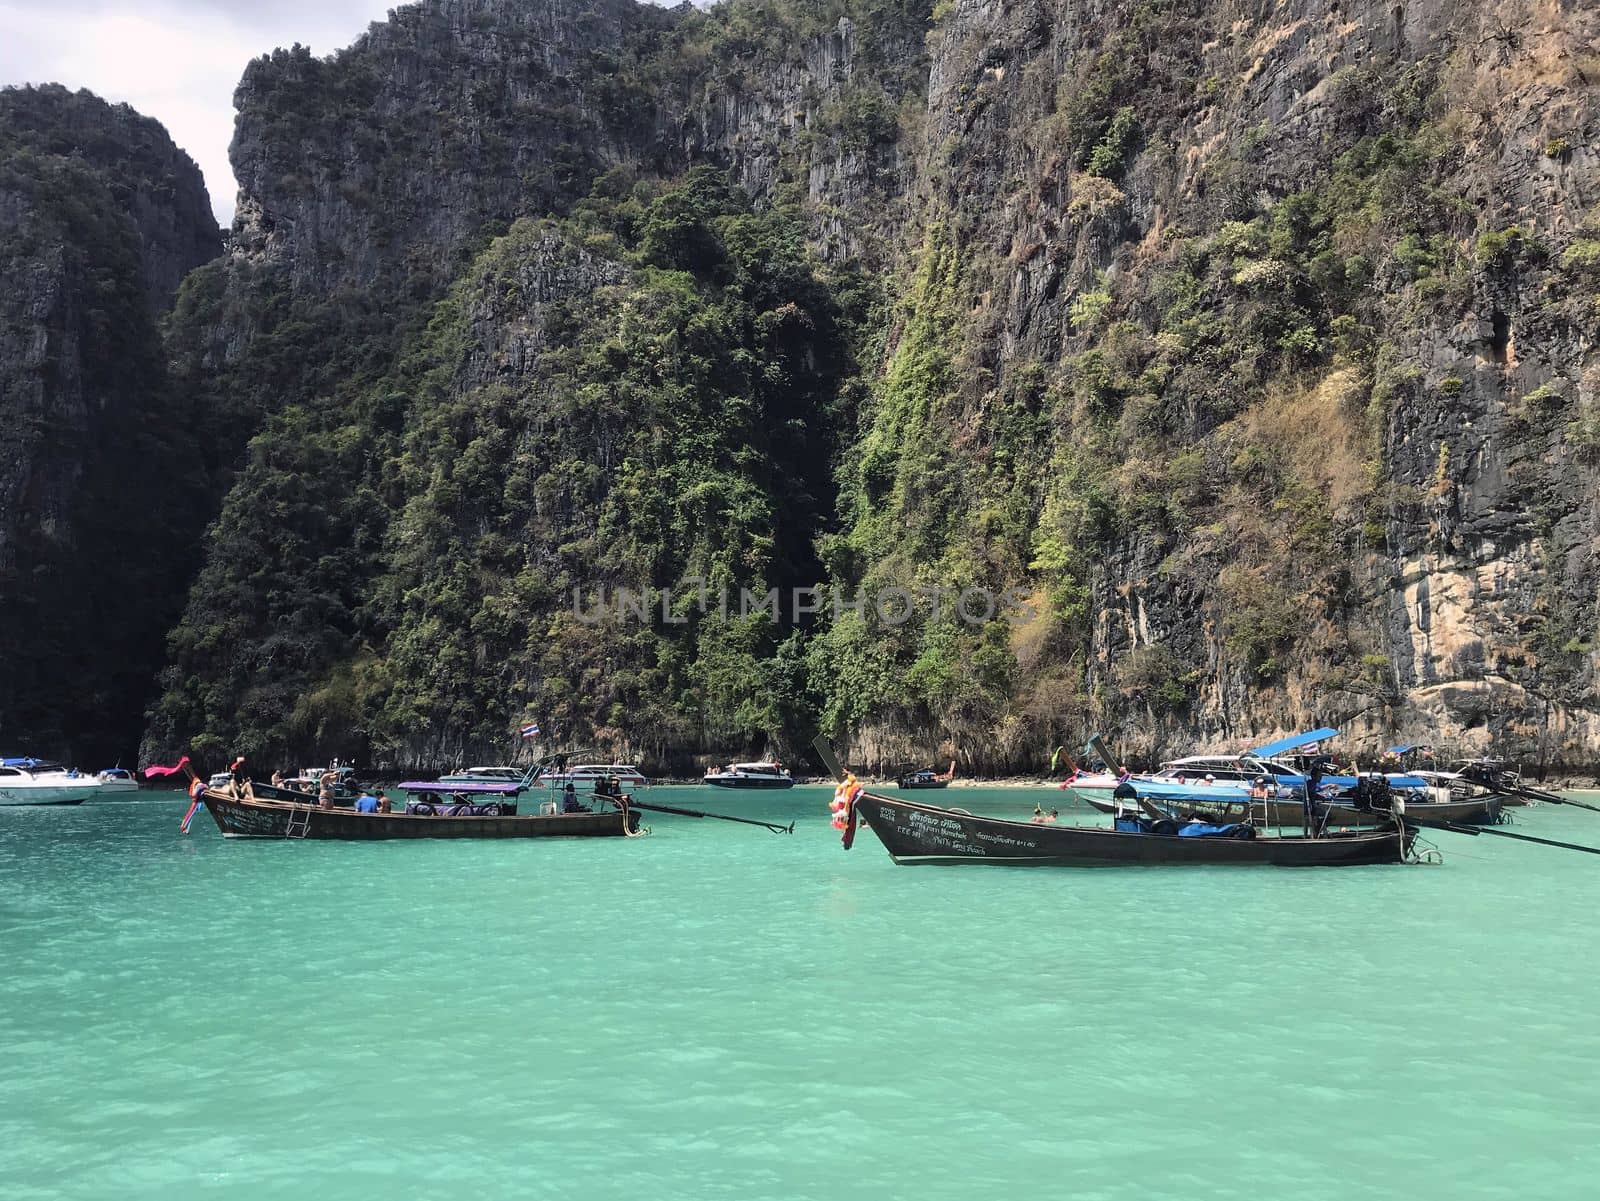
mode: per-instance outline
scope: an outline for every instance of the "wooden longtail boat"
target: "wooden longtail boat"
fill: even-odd
[[[1240,821],[1249,816],[1261,824],[1271,826],[1299,826],[1303,821],[1303,802],[1295,797],[1242,802],[1231,800],[1203,801],[1197,800],[1169,801],[1156,799],[1151,802],[1180,817]],[[1405,805],[1406,816],[1437,822],[1482,825],[1496,825],[1506,821],[1499,798],[1488,795],[1460,800],[1415,802],[1408,800]],[[1366,826],[1389,824],[1391,820],[1387,814],[1364,811],[1350,805],[1325,801],[1321,803],[1328,813],[1328,824],[1336,826]],[[1101,794],[1069,788],[1068,793],[1101,813],[1115,814],[1119,802]]]
[[[403,813],[363,813],[343,808],[324,808],[294,800],[237,798],[220,790],[206,789],[201,798],[225,838],[294,838],[356,840],[431,838],[512,838],[558,836],[585,837],[636,835],[639,831],[639,813],[626,803],[603,811],[528,815],[472,816],[420,815]]]
[[[851,811],[870,826],[896,863],[979,863],[1052,866],[1201,865],[1348,866],[1407,862],[1417,830],[1409,826],[1336,832],[1317,838],[1263,836],[1186,836],[1125,828],[1096,828],[984,817],[910,800],[860,792]],[[1126,822],[1123,827],[1154,824]]]
[[[902,773],[896,777],[895,786],[901,790],[943,789],[947,787],[955,773],[955,762],[953,759],[947,772],[941,773],[932,767]]]

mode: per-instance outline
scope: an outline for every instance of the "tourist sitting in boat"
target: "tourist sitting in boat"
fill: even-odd
[[[236,799],[243,798],[254,799],[249,774],[244,770],[245,756],[239,755],[230,766],[229,772],[233,795]]]
[[[370,814],[379,812],[380,802],[378,796],[364,792],[357,800],[354,807],[356,812]]]
[[[381,791],[377,793],[378,805],[377,812],[385,814],[392,812],[392,804],[385,792]]]
[[[568,781],[564,788],[561,812],[568,813],[588,812],[589,810],[579,802],[573,782]],[[597,785],[595,793],[600,794],[602,787],[608,787],[612,781],[608,780],[602,785]]]

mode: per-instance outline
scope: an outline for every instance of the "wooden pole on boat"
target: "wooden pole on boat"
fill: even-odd
[[[1485,835],[1510,839],[1542,845],[1600,855],[1600,848],[1510,832],[1498,828],[1477,826],[1442,820],[1420,819],[1406,815],[1402,820],[1423,828],[1438,829],[1474,836]]]
[[[825,736],[819,735],[812,744],[830,774],[838,781],[842,782],[845,778],[845,770]]]
[[[793,821],[786,826],[759,820],[650,803],[640,803],[630,798],[627,802],[629,808],[699,818],[707,818],[754,825],[763,827],[775,833],[792,833],[794,826]]]
[[[1537,800],[1546,803],[1571,806],[1595,812],[1600,812],[1600,806],[1574,800],[1561,796],[1556,793],[1539,789],[1517,788],[1509,791],[1508,795],[1519,796],[1525,799]]]
[[[1114,774],[1120,777],[1124,774],[1124,769],[1116,757],[1109,749],[1099,733],[1094,733],[1088,741],[1088,746]],[[1146,798],[1138,795],[1137,790],[1133,788],[1134,798],[1142,811],[1153,820],[1168,820],[1170,815],[1153,804]],[[1116,790],[1112,795],[1116,798]]]

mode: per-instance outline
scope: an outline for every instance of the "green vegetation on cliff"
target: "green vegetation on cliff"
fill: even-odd
[[[838,306],[805,251],[796,214],[780,205],[756,211],[715,172],[699,169],[667,188],[612,175],[565,221],[520,221],[476,259],[390,373],[347,400],[284,409],[252,440],[182,626],[158,719],[200,749],[278,753],[308,743],[374,752],[404,762],[438,761],[499,741],[530,710],[554,730],[622,734],[650,752],[752,741],[787,726],[799,672],[787,619],[705,620],[690,600],[703,587],[714,597],[817,582],[812,536],[825,515],[838,383],[850,367]],[[616,589],[675,589],[682,623],[617,616]]]
[[[872,761],[924,755],[942,741],[977,768],[1019,767],[1092,725],[1118,729],[1148,750],[1314,721],[1462,738],[1569,756],[1594,735],[1596,511],[1595,219],[1581,212],[1594,158],[1579,134],[1596,111],[1587,14],[1543,13],[1537,38],[1502,40],[1474,4],[1454,28],[1419,14],[1404,33],[1321,9],[1241,15],[1207,0],[1151,0],[1072,13],[851,0],[806,7],[760,0],[669,13],[472,1],[464,26],[441,4],[409,9],[333,60],[288,51],[251,66],[237,145],[252,183],[234,262],[191,279],[170,338],[176,373],[225,441],[252,438],[183,624],[150,745],[330,753],[417,764],[501,751],[519,717],[535,712],[554,738],[662,755],[803,744],[819,725]],[[570,593],[705,584],[711,594],[824,583],[844,607],[798,619],[580,620]],[[975,621],[956,610],[963,588],[1010,598],[1012,613]],[[885,587],[920,593],[910,621],[885,621],[872,602]]]

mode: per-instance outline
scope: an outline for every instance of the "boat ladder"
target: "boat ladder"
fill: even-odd
[[[284,838],[297,838],[304,839],[308,833],[313,810],[310,806],[302,807],[296,806],[289,814],[284,832]]]

